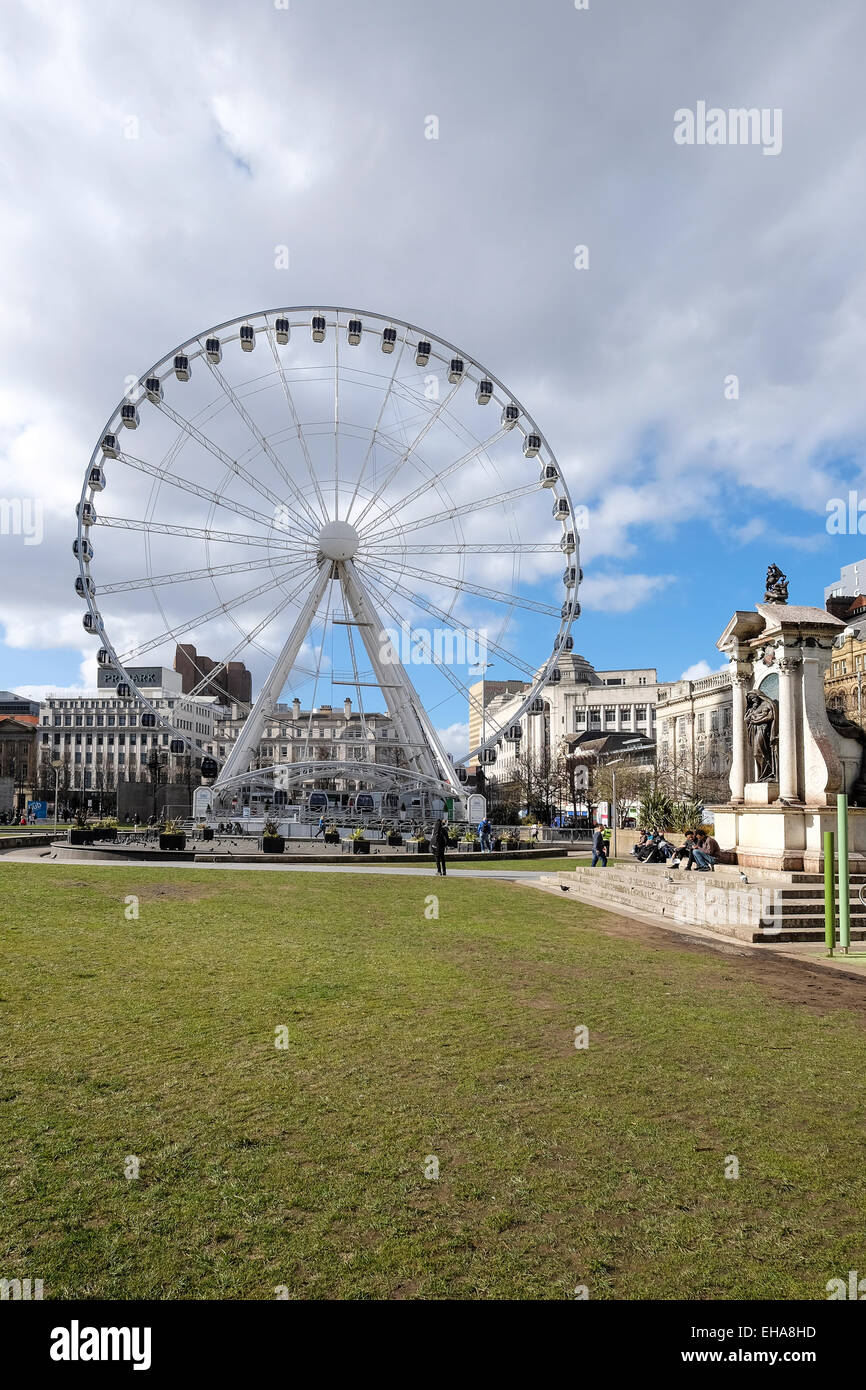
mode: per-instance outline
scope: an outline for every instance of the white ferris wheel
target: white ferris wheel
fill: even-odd
[[[243,788],[302,787],[342,778],[349,784],[465,798],[468,763],[494,764],[502,739],[520,739],[522,714],[542,711],[544,686],[559,679],[558,655],[573,648],[570,627],[580,610],[578,540],[569,490],[544,435],[520,402],[491,372],[451,344],[406,322],[365,311],[308,306],[263,311],[219,325],[176,347],[132,384],[109,418],[87,467],[77,511],[77,593],[85,601],[84,628],[99,640],[98,664],[113,671],[117,694],[142,712],[142,722],[170,735],[172,751],[192,756],[222,806]],[[205,755],[186,718],[158,706],[134,673],[143,663],[171,665],[180,642],[193,644],[212,661],[189,696],[216,688],[231,662],[245,661],[260,688],[226,757]],[[390,750],[324,759],[312,722],[328,697],[350,693],[361,724],[373,705],[390,715],[395,738]],[[524,683],[505,729],[486,717],[476,746],[449,753],[438,730],[459,725],[479,700],[469,687],[493,665],[496,679]],[[282,697],[297,697],[310,715],[286,761],[259,767],[258,745]]]

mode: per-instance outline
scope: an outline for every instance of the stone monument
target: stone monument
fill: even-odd
[[[723,847],[733,847],[740,865],[817,873],[823,868],[823,831],[836,828],[836,794],[847,791],[852,802],[866,806],[864,771],[866,733],[825,707],[824,675],[836,640],[845,624],[823,609],[789,605],[787,578],[774,564],[768,568],[764,601],[753,611],[736,611],[716,645],[730,660],[733,699],[730,804],[715,808],[715,835]],[[866,872],[866,808],[849,812],[849,854],[852,870]]]

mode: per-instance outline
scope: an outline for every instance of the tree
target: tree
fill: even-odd
[[[552,752],[546,740],[536,752],[522,751],[515,760],[514,773],[510,780],[518,790],[521,804],[526,807],[528,813],[548,825],[552,823],[562,799],[568,788],[565,756],[561,749]]]

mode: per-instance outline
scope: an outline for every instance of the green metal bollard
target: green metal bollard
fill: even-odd
[[[848,955],[850,946],[850,883],[848,853],[848,794],[838,794],[837,799],[837,829],[839,896],[839,922],[840,944],[844,952]]]
[[[832,831],[824,831],[823,838],[824,872],[825,906],[825,939],[828,955],[833,957],[835,942],[835,895],[834,872],[834,835]]]

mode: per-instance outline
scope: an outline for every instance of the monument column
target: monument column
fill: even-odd
[[[751,669],[735,659],[731,661],[731,672],[733,705],[732,716],[732,761],[729,779],[732,804],[743,803],[746,774],[745,701],[747,684]]]
[[[798,778],[796,736],[796,703],[797,695],[796,676],[800,666],[800,654],[795,648],[779,645],[776,666],[779,676],[779,801],[790,804],[798,802]]]

